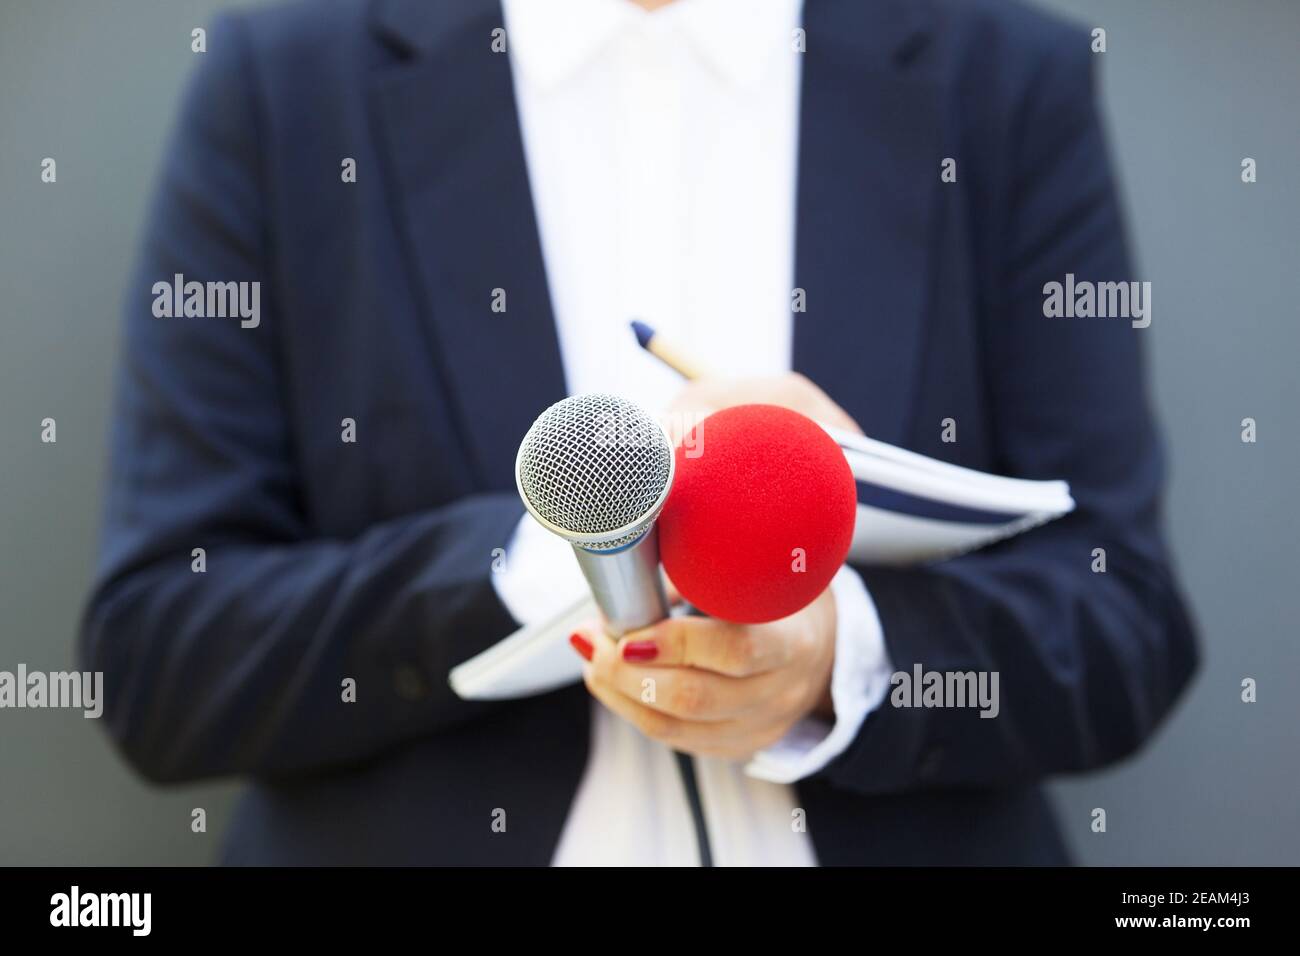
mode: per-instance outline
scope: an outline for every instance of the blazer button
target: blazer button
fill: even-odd
[[[925,753],[918,769],[918,774],[922,779],[931,780],[937,777],[941,769],[946,756],[946,749],[941,745],[933,745]]]
[[[394,688],[399,697],[405,700],[414,701],[427,697],[430,692],[429,684],[422,672],[412,665],[400,665],[394,672]]]

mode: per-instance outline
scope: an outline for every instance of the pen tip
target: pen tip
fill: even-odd
[[[634,319],[630,323],[632,329],[637,339],[638,343],[642,348],[646,348],[648,344],[655,334],[654,329],[645,323]]]

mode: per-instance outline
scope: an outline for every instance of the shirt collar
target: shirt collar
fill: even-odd
[[[511,56],[528,82],[544,89],[563,84],[625,31],[648,28],[678,30],[701,60],[725,82],[738,87],[748,87],[758,80],[775,50],[791,50],[792,31],[798,26],[802,0],[677,0],[651,13],[627,0],[502,0],[506,24],[506,40]]]

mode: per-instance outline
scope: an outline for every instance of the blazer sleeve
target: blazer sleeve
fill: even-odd
[[[1078,509],[1062,520],[976,553],[920,569],[860,568],[880,614],[888,650],[896,671],[989,671],[998,673],[1000,713],[982,719],[977,709],[897,708],[889,697],[866,721],[851,747],[823,771],[831,783],[867,794],[953,786],[1008,786],[1059,772],[1099,767],[1131,753],[1149,736],[1189,681],[1198,661],[1195,638],[1158,529],[1158,497],[1162,482],[1161,454],[1145,392],[1139,341],[1150,333],[1121,318],[1046,318],[1043,286],[1073,273],[1078,281],[1125,281],[1133,279],[1093,87],[1092,58],[1085,39],[1071,34],[1072,44],[1046,59],[1016,117],[1008,158],[1013,170],[1001,212],[1002,264],[980,332],[997,457],[1004,473],[1031,478],[1066,478]]]
[[[214,25],[202,64],[187,91],[147,225],[139,268],[128,295],[118,392],[112,432],[108,503],[96,580],[83,617],[79,648],[86,667],[104,673],[106,723],[130,762],[151,780],[176,781],[229,773],[283,775],[358,761],[407,739],[428,735],[502,705],[460,702],[446,685],[447,671],[515,627],[490,585],[491,551],[506,544],[522,510],[514,494],[485,494],[374,526],[350,540],[315,535],[300,493],[279,365],[272,259],[266,238],[270,200],[259,162],[259,115],[240,21],[228,17]],[[247,328],[236,318],[156,318],[152,286],[177,274],[194,281],[261,281],[261,321]],[[344,701],[344,680],[355,680],[355,702]],[[195,548],[205,549],[206,570],[195,570]]]

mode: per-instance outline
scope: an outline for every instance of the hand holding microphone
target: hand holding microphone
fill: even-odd
[[[676,617],[625,636],[615,643],[585,628],[577,634],[586,661],[583,678],[589,692],[607,708],[637,727],[643,734],[683,753],[741,761],[782,739],[797,722],[813,713],[832,719],[829,685],[834,663],[836,604],[828,589],[796,614],[765,624],[738,624],[709,617]]]
[[[681,751],[740,759],[783,737],[794,723],[814,710],[829,714],[829,681],[834,659],[835,601],[826,586],[846,555],[854,518],[854,481],[837,446],[820,428],[798,414],[768,405],[733,408],[707,419],[691,440],[664,459],[665,437],[641,410],[608,396],[579,396],[547,409],[526,437],[519,456],[518,485],[531,513],[571,542],[618,644],[588,629],[574,641],[588,661],[583,678],[594,697],[649,735]],[[685,599],[714,616],[669,619],[656,564],[661,543],[667,570]]]
[[[842,452],[824,430],[800,414],[773,405],[742,405],[713,413],[677,448],[673,486],[658,520],[658,536],[665,569],[684,598],[713,617],[677,617],[625,636],[615,645],[587,632],[585,682],[593,696],[648,735],[681,752],[742,760],[784,737],[795,723],[812,713],[833,717],[829,693],[837,628],[835,599],[827,585],[847,555],[855,514],[855,484]]]

